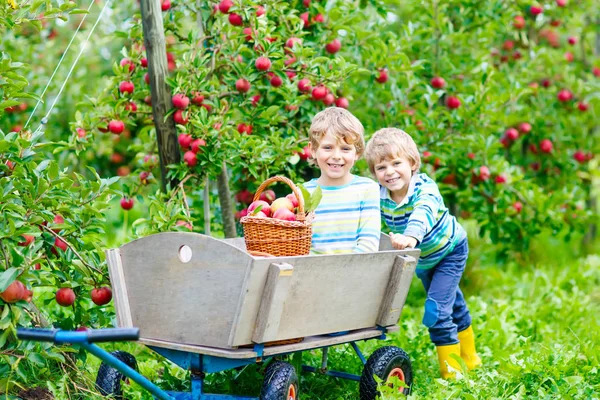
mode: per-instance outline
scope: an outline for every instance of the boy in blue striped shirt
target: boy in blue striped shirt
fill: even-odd
[[[432,342],[436,345],[442,378],[448,379],[456,375],[448,366],[460,371],[460,365],[452,358],[452,354],[462,357],[469,370],[481,366],[481,360],[476,351],[470,313],[458,284],[464,271],[468,255],[468,245],[466,233],[454,216],[450,214],[435,182],[424,173],[418,173],[421,162],[416,144],[408,134],[397,128],[384,128],[374,133],[366,147],[365,156],[370,169],[381,185],[380,192],[381,215],[390,232],[393,248],[400,249],[417,247],[422,250],[416,273],[421,280],[427,293],[423,322],[428,328]]]
[[[319,185],[323,196],[315,212],[311,250],[312,254],[333,254],[374,252],[378,251],[380,235],[380,217],[379,186],[371,179],[352,175],[351,170],[354,164],[363,154],[365,145],[364,136],[364,128],[358,119],[344,108],[330,107],[318,113],[312,120],[309,135],[310,160],[321,170],[320,177],[303,184],[311,194]]]

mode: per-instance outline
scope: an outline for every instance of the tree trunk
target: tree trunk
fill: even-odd
[[[175,124],[171,117],[165,120],[165,116],[171,107],[171,93],[165,79],[168,74],[164,30],[160,0],[140,0],[144,41],[147,55],[153,117],[157,138],[160,161],[162,191],[166,192],[168,185],[171,189],[177,186],[179,180],[173,179],[167,180],[167,165],[180,163],[181,158],[177,138]]]
[[[229,181],[227,171],[226,162],[223,160],[222,166],[222,170],[218,178],[218,190],[223,222],[224,233],[226,238],[231,238],[237,236],[236,226],[235,223],[233,203],[229,187]]]

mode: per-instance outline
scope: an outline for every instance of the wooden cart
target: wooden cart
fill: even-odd
[[[397,364],[381,366],[381,356],[372,362],[365,360],[355,343],[359,340],[385,337],[385,333],[398,330],[397,325],[413,276],[420,250],[392,250],[388,235],[381,236],[380,251],[373,253],[334,255],[316,255],[266,258],[252,256],[246,252],[243,238],[221,240],[197,233],[160,233],[143,238],[106,252],[119,328],[139,327],[140,342],[192,373],[192,393],[168,393],[176,399],[246,399],[250,398],[203,394],[203,375],[270,359],[275,356],[324,347],[324,358],[322,368],[306,367],[307,370],[361,381],[361,399],[374,399],[377,393],[373,373],[399,377],[410,386],[412,379],[408,357],[401,349],[387,351],[384,359],[395,359]],[[289,371],[289,364],[278,361],[267,368],[261,399],[296,399],[298,387],[295,371]],[[326,370],[327,347],[343,343],[351,343],[366,367],[362,377]],[[280,396],[270,383],[278,383],[284,379],[285,392]]]

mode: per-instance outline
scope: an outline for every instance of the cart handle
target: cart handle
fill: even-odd
[[[55,329],[23,328],[17,329],[17,337],[21,340],[41,341],[59,343],[78,343],[85,342],[89,343],[100,342],[129,341],[135,341],[139,339],[139,328],[111,328],[80,331],[66,331]]]

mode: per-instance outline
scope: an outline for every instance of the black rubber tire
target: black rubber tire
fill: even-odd
[[[266,369],[259,400],[288,400],[287,395],[291,385],[295,386],[296,400],[299,399],[298,390],[299,381],[294,367],[289,363],[281,361],[273,361]]]
[[[122,399],[122,390],[121,383],[126,377],[120,372],[111,366],[102,362],[98,371],[96,382],[96,386],[100,394],[104,396],[113,396],[117,399]],[[122,351],[115,351],[110,354],[126,364],[137,371],[137,362],[134,356],[129,353]]]
[[[377,389],[377,384],[373,376],[376,375],[383,380],[387,379],[391,371],[395,368],[401,368],[404,375],[404,380],[408,387],[403,389],[403,393],[406,395],[410,394],[413,378],[413,373],[409,355],[403,350],[394,346],[387,346],[378,349],[370,356],[363,370],[360,381],[360,400],[376,400],[380,394]]]

